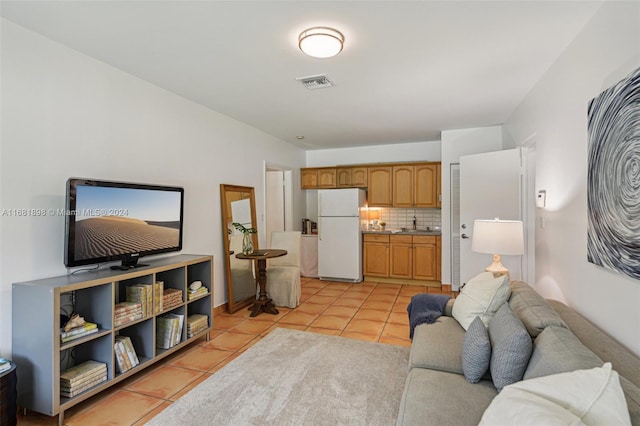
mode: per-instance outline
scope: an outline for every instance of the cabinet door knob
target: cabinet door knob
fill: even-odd
[[[468,237],[467,235],[463,233],[461,236],[462,239],[469,239],[469,235]]]

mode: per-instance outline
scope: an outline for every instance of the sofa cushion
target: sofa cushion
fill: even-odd
[[[521,425],[556,425],[579,424],[610,425],[631,425],[630,420],[618,375],[611,367],[611,363],[606,363],[603,367],[557,374],[519,382],[506,387],[492,402],[483,415],[480,425],[514,424]]]
[[[532,288],[526,283],[519,281],[513,281],[511,284],[511,295],[509,299],[509,304],[513,312],[521,319],[531,336],[535,337],[547,327],[553,325],[568,328],[566,323],[562,319],[548,303]]]
[[[478,275],[466,283],[455,300],[452,311],[452,315],[462,326],[466,330],[474,319],[478,315],[487,327],[491,318],[497,310],[509,297],[511,290],[509,285],[508,276],[505,275],[494,278],[492,272],[485,272]]]
[[[640,425],[640,387],[635,385],[624,377],[620,376],[619,378],[622,389],[624,393],[632,425]]]
[[[464,336],[462,350],[462,365],[464,376],[469,383],[476,383],[482,379],[489,367],[491,356],[491,346],[487,329],[479,317],[475,317]]]
[[[498,391],[510,384],[522,380],[526,368],[531,355],[532,345],[530,336],[519,318],[511,311],[509,304],[505,303],[498,310],[489,325],[489,335],[492,349],[490,365],[491,376],[494,384]]]
[[[462,375],[463,373],[461,359],[462,347],[465,331],[455,319],[450,317],[442,316],[434,323],[418,325],[415,329],[413,342],[411,348],[409,362],[409,368],[427,368],[455,373]]]
[[[611,362],[614,370],[640,388],[640,357],[635,355],[578,313],[573,309],[558,301],[550,300],[548,302],[566,323],[568,327],[585,346],[591,350],[604,361]]]
[[[491,382],[486,380],[475,384],[468,383],[462,375],[426,369],[415,368],[410,371],[406,381],[396,425],[411,426],[428,424],[433,425],[477,425],[481,418],[483,413],[497,393]]]
[[[562,327],[551,326],[546,328],[536,338],[533,343],[533,351],[528,365],[524,375],[524,379],[529,379],[577,370],[594,368],[602,366],[603,362],[600,358],[582,344],[578,338],[569,330]]]

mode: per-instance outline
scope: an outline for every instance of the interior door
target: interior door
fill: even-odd
[[[465,283],[479,273],[492,263],[492,254],[476,253],[471,250],[474,220],[499,218],[505,220],[521,220],[521,182],[520,149],[512,149],[460,157],[460,282]],[[502,263],[510,272],[511,280],[518,280],[521,276],[521,256],[502,256]]]

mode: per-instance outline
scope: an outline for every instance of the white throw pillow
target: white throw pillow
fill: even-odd
[[[517,425],[522,426],[533,425],[631,425],[628,409],[617,372],[613,371],[610,363],[606,363],[601,367],[585,370],[579,370],[526,380],[507,386],[496,396],[483,415],[480,425]]]
[[[476,316],[479,316],[486,327],[488,327],[490,320],[502,304],[507,301],[511,292],[508,275],[503,275],[495,278],[491,272],[483,272],[467,282],[455,300],[452,311],[452,315],[461,325],[466,331]]]

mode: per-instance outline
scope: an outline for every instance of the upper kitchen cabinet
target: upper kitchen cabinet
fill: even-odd
[[[336,167],[328,167],[326,168],[311,168],[301,169],[301,189],[315,189],[336,188]]]
[[[368,167],[368,193],[367,198],[369,207],[392,207],[392,195],[393,167],[389,166]]]
[[[409,208],[414,207],[414,165],[399,165],[393,167],[393,201],[392,203],[393,207],[404,208]]]
[[[422,164],[414,166],[413,205],[413,207],[431,208],[440,207],[440,164]]]
[[[393,207],[402,208],[431,208],[440,207],[439,202],[439,183],[440,179],[439,164],[432,163],[398,165],[393,167]]]
[[[336,188],[366,188],[368,180],[368,167],[357,167],[350,166],[346,167],[336,167]]]

